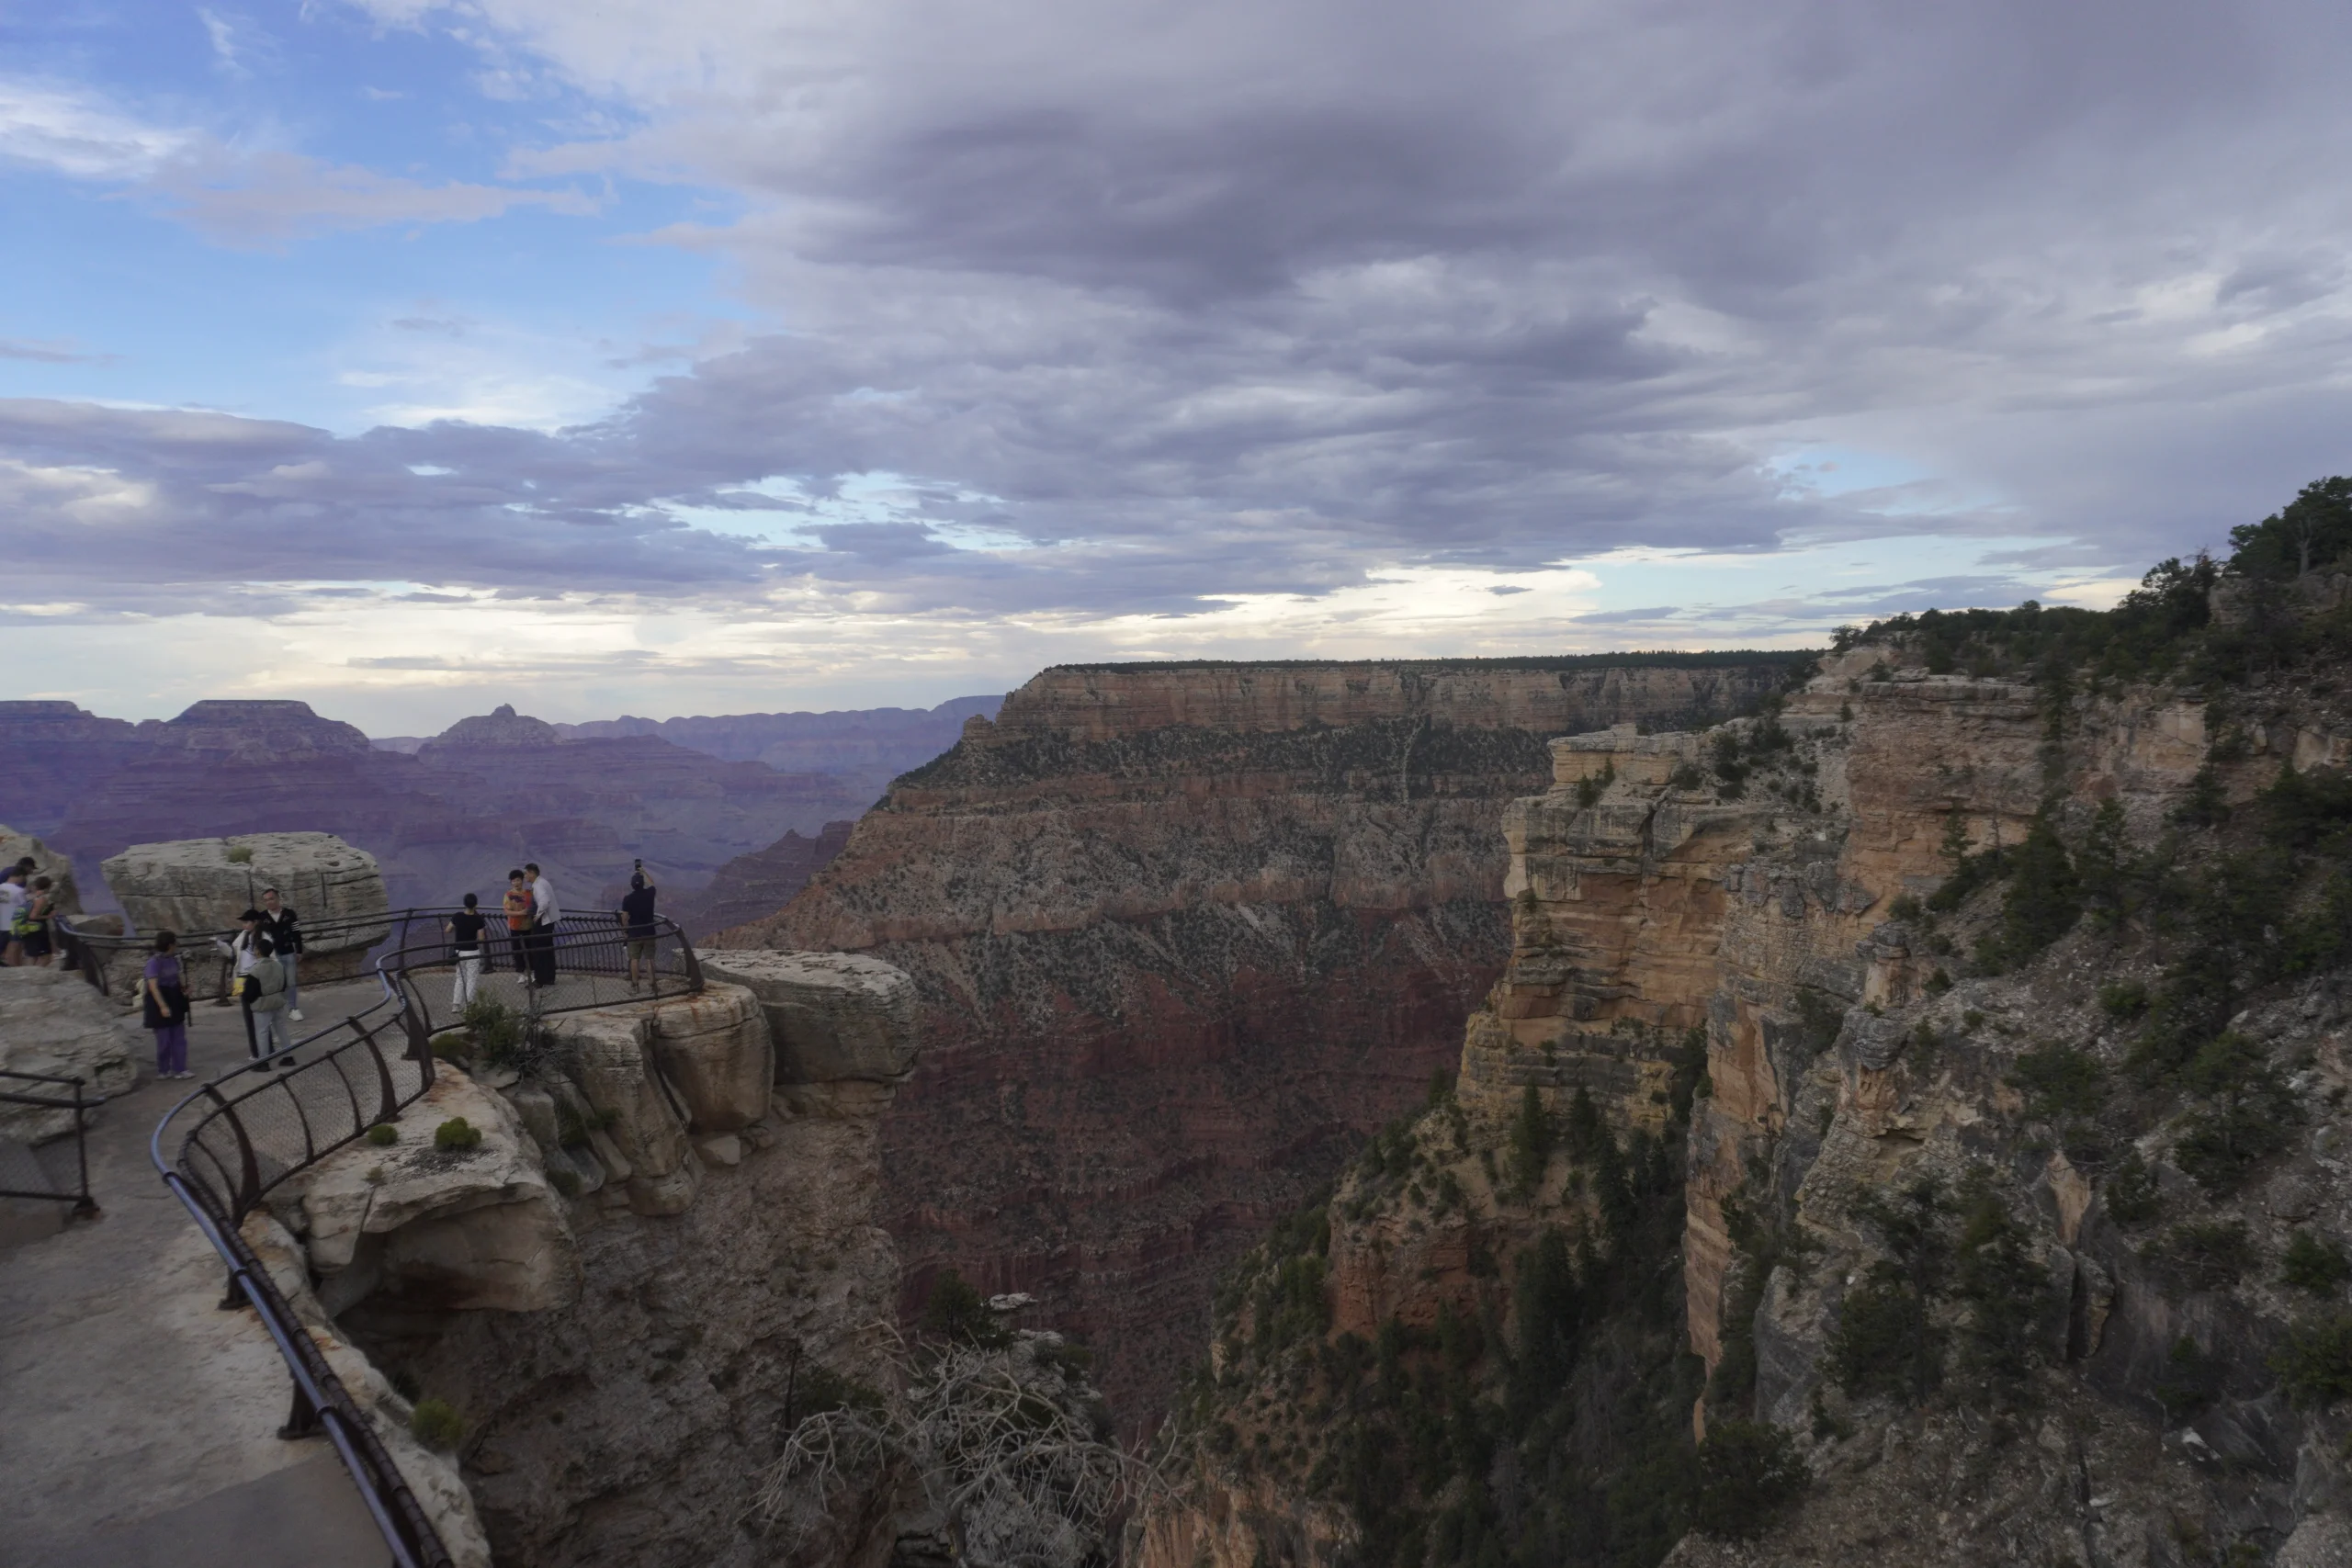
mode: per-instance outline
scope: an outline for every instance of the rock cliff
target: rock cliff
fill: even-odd
[[[873,1220],[878,1120],[915,1062],[911,983],[870,957],[739,952],[701,994],[550,1017],[542,1039],[450,1034],[436,1043],[453,1066],[387,1131],[349,1145],[276,1191],[258,1225],[301,1262],[298,1302],[353,1364],[345,1375],[389,1429],[401,1433],[420,1400],[444,1401],[459,1423],[443,1523],[504,1562],[530,1566],[687,1562],[749,1568],[774,1556],[742,1524],[781,1434],[827,1390],[882,1380],[885,1345],[869,1331],[890,1314],[899,1285],[894,1249]],[[878,1562],[893,1542],[892,1500],[853,1491],[812,1498],[831,1524],[825,1562]],[[438,1487],[436,1459],[401,1451],[403,1468]]]
[[[2024,610],[1901,620],[1848,642],[1804,688],[1762,715],[1691,734],[1589,733],[1553,743],[1554,787],[1505,811],[1513,928],[1508,970],[1464,1030],[1457,1086],[1435,1106],[1377,1139],[1318,1212],[1284,1224],[1221,1292],[1210,1365],[1183,1407],[1197,1455],[1191,1500],[1154,1519],[1148,1562],[1584,1562],[2187,1564],[2342,1562],[2352,1538],[2345,1401],[2352,1395],[2351,1074],[2343,1049],[2352,987],[2352,719],[2337,696],[2346,649],[2328,578],[2213,592],[2211,569],[2170,563],[2109,616]],[[1668,1191],[1657,1154],[1675,1153],[1670,1214],[1643,1207]],[[1647,1258],[1671,1269],[1637,1289],[1625,1266]]]
[[[1057,1326],[1091,1336],[1103,1355],[1100,1379],[1127,1420],[1148,1416],[1200,1335],[1214,1271],[1455,1058],[1463,1019],[1509,955],[1500,812],[1551,776],[1546,738],[1623,720],[1662,728],[1704,722],[1750,707],[1783,679],[1785,658],[1736,656],[1409,664],[1195,665],[1049,670],[1007,699],[995,722],[974,717],[952,752],[902,778],[787,910],[717,939],[725,943],[868,952],[912,974],[921,997],[927,1066],[887,1123],[888,1213],[910,1263],[910,1292],[948,1264],[991,1290],[1035,1292]]]
[[[765,918],[783,908],[845,847],[854,824],[851,820],[830,821],[813,839],[790,830],[776,842],[722,863],[704,887],[673,897],[664,889],[660,910],[697,940],[707,934]]]

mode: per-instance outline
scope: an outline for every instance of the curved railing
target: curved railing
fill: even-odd
[[[219,1077],[171,1109],[151,1139],[151,1156],[166,1184],[229,1268],[228,1305],[252,1304],[286,1360],[294,1383],[292,1412],[279,1435],[290,1438],[322,1432],[334,1444],[392,1553],[397,1568],[449,1568],[450,1556],[378,1437],[242,1234],[242,1224],[272,1190],[423,1098],[435,1078],[432,1036],[458,1021],[454,1008],[435,1009],[435,980],[454,984],[458,962],[442,927],[454,909],[408,909],[356,923],[382,930],[389,943],[375,964],[382,995],[368,1008],[304,1036],[284,1050]],[[476,986],[478,995],[510,987],[528,1018],[701,990],[704,979],[691,943],[674,922],[658,920],[651,939],[637,948],[612,915],[566,917],[554,930],[526,933],[494,931]],[[72,932],[102,990],[112,966],[107,949],[145,940]],[[513,978],[517,958],[551,984],[521,986]]]

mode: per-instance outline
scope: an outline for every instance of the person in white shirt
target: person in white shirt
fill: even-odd
[[[262,1055],[256,1038],[256,1026],[245,981],[258,963],[257,943],[263,940],[261,927],[264,917],[259,909],[248,908],[240,916],[241,931],[229,940],[215,939],[215,946],[233,967],[233,976],[225,987],[220,1003],[224,1006],[232,996],[243,1010],[243,1021],[251,1056]]]
[[[22,941],[14,928],[28,899],[26,885],[26,874],[21,866],[10,866],[0,879],[0,940],[5,940],[5,949],[0,949],[0,962],[8,966],[19,966],[23,961]]]
[[[552,885],[535,863],[527,863],[524,868],[530,880],[534,919],[530,941],[532,983],[542,987],[555,985],[556,970],[554,946],[560,913]]]

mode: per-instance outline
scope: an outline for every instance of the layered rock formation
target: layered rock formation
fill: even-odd
[[[650,737],[568,740],[552,727],[508,709],[462,721],[411,756],[375,749],[354,727],[319,716],[300,702],[199,702],[174,720],[130,726],[75,714],[0,712],[0,735],[21,731],[33,763],[0,786],[0,815],[47,836],[87,870],[132,843],[203,835],[232,836],[295,830],[333,832],[377,856],[395,905],[444,904],[499,887],[512,864],[536,860],[575,901],[625,877],[638,857],[681,891],[697,885],[725,860],[772,843],[786,830],[815,831],[862,808],[872,796],[863,786],[825,775],[786,775],[757,762],[728,762]]]
[[[1625,721],[1661,728],[1711,720],[1748,707],[1781,682],[1788,661],[1770,657],[1065,669],[1047,671],[1008,698],[996,722],[973,718],[954,751],[902,779],[788,910],[721,937],[720,943],[870,952],[913,975],[922,999],[927,1066],[888,1122],[890,1204],[912,1283],[947,1263],[994,1290],[1035,1292],[1058,1325],[1091,1336],[1104,1355],[1101,1380],[1130,1420],[1146,1416],[1198,1341],[1215,1269],[1455,1059],[1463,1020],[1510,953],[1499,821],[1504,803],[1549,781],[1548,737]]]
[[[1692,1567],[1773,1562],[2333,1563],[2352,1545],[2352,1479],[2343,1457],[2352,1079],[2343,1039],[2352,1004],[2329,867],[2341,854],[2351,730],[2329,657],[2240,681],[2210,703],[2165,683],[2101,682],[1929,672],[1934,643],[1896,632],[1847,649],[1775,714],[1688,736],[1599,733],[1554,743],[1555,787],[1507,811],[1514,931],[1508,973],[1465,1031],[1457,1099],[1382,1142],[1335,1193],[1316,1247],[1253,1259],[1220,1309],[1216,1378],[1191,1411],[1204,1443],[1197,1503],[1159,1519],[1149,1562],[1347,1562],[1378,1530],[1453,1562],[1487,1539],[1540,1561],[1657,1561],[1696,1517],[1734,1518],[1756,1546],[1690,1533],[1670,1557]],[[1778,1428],[1814,1480],[1796,1498],[1756,1482],[1734,1516],[1682,1446],[1657,1446],[1642,1485],[1661,1505],[1652,1533],[1576,1535],[1578,1454],[1596,1439],[1653,1441],[1614,1399],[1645,1376],[1650,1402],[1699,1391],[1628,1349],[1667,1313],[1711,1377],[1694,1430]],[[1679,1291],[1631,1296],[1611,1274],[1640,1224],[1611,1218],[1609,1156],[1572,1178],[1516,1173],[1528,1150],[1577,1140],[1580,1114],[1607,1124],[1626,1168],[1686,1135]],[[1567,1386],[1602,1380],[1558,1429],[1523,1426],[1536,1243],[1553,1226],[1569,1238]],[[1471,1471],[1412,1438],[1416,1399],[1488,1448]],[[1412,1460],[1386,1472],[1332,1434],[1393,1418]],[[1359,1359],[1374,1340],[1404,1369],[1363,1382]],[[1497,1414],[1466,1418],[1447,1386]],[[1677,1085],[1703,1051],[1696,1099]]]
[[[1001,695],[958,697],[929,709],[882,709],[684,716],[660,721],[626,716],[618,719],[557,726],[568,739],[650,736],[729,761],[762,762],[780,773],[829,774],[842,779],[858,792],[861,806],[878,796],[897,775],[925,763],[956,743],[964,721],[974,715],[993,718],[1003,699]]]
[[[821,870],[837,857],[846,845],[854,821],[829,822],[814,839],[789,831],[775,843],[719,865],[706,886],[673,897],[664,889],[660,909],[695,938],[765,918],[785,907]]]
[[[888,1237],[873,1224],[878,1119],[915,1061],[910,982],[874,960],[807,953],[735,953],[745,985],[714,977],[703,994],[552,1017],[544,1051],[516,1064],[450,1066],[382,1141],[352,1144],[277,1190],[248,1233],[300,1260],[289,1289],[364,1404],[406,1445],[395,1456],[429,1487],[441,1484],[402,1429],[415,1401],[429,1396],[453,1404],[465,1425],[452,1473],[465,1483],[441,1511],[446,1529],[505,1562],[532,1565],[689,1562],[749,1568],[774,1556],[741,1526],[781,1427],[808,1408],[808,1389],[883,1375],[872,1326],[891,1312],[899,1274]],[[878,1561],[894,1539],[888,1499],[829,1490],[812,1505],[834,1517],[826,1561]],[[436,1133],[459,1117],[480,1136],[444,1147]],[[441,1048],[462,1057],[468,1041],[454,1035]]]
[[[84,1079],[85,1100],[93,1105],[135,1087],[137,1061],[145,1049],[145,1039],[78,976],[53,967],[23,966],[0,969],[0,1067],[11,1072]],[[74,1128],[72,1111],[0,1103],[0,1140],[29,1146],[69,1134]],[[37,1089],[18,1083],[15,1089],[45,1095],[72,1092],[63,1086],[44,1086]]]

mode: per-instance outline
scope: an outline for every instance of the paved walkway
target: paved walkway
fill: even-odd
[[[287,1442],[274,1435],[286,1415],[291,1385],[279,1356],[251,1310],[218,1311],[226,1271],[153,1169],[147,1147],[156,1122],[196,1082],[156,1082],[150,1077],[98,1111],[88,1139],[92,1190],[104,1216],[0,1252],[0,1563],[23,1568],[375,1568],[390,1559],[332,1448],[322,1437]],[[191,1032],[191,1067],[205,1077],[245,1060],[239,1011],[199,1005]],[[303,991],[308,1029],[370,1004],[379,993],[374,981]]]

